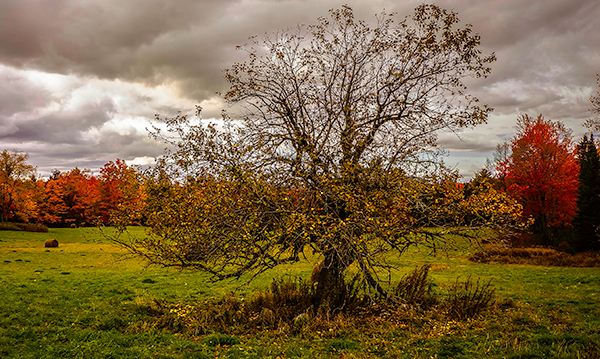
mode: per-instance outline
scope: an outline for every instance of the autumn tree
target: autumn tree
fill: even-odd
[[[66,192],[70,206],[70,215],[77,225],[87,225],[92,224],[100,217],[101,194],[100,181],[89,169],[80,170],[76,168],[66,173],[64,177],[67,181],[66,185],[68,189]]]
[[[507,191],[516,198],[523,206],[523,214],[534,219],[532,230],[539,235],[543,244],[551,244],[552,230],[567,226],[572,222],[576,208],[577,177],[579,168],[571,138],[571,132],[560,122],[547,121],[540,115],[536,119],[524,114],[518,119],[516,136],[510,141],[510,149],[505,159],[499,162],[498,167],[506,183]]]
[[[9,220],[22,221],[28,221],[35,216],[35,203],[32,197],[32,191],[35,186],[35,180],[36,168],[27,163],[29,155],[25,153],[15,150],[5,150],[0,153],[0,221],[5,222]]]
[[[37,212],[37,221],[49,225],[57,225],[62,224],[68,210],[68,208],[65,202],[65,195],[62,181],[58,181],[61,172],[55,170],[50,178],[46,180],[40,179],[37,182],[37,193],[36,200],[38,209]]]
[[[99,179],[88,169],[81,170],[77,167],[67,172],[57,172],[45,182],[46,196],[44,202],[40,204],[40,217],[44,219],[47,224],[72,225],[92,224],[101,217],[99,209],[101,197]]]
[[[110,223],[113,212],[118,210],[123,211],[127,211],[129,215],[127,222],[139,222],[139,211],[143,204],[143,192],[138,174],[135,169],[129,166],[121,158],[114,161],[109,161],[100,169],[101,195],[100,210],[102,214],[102,219],[104,223]]]
[[[456,14],[432,5],[420,5],[413,15],[396,24],[392,15],[380,13],[373,28],[355,19],[351,7],[331,10],[329,18],[320,18],[317,24],[252,40],[250,45],[240,47],[249,56],[246,62],[236,63],[225,72],[230,88],[224,99],[242,109],[240,116],[224,116],[222,123],[195,122],[182,115],[164,120],[167,130],[156,130],[154,136],[173,145],[173,151],[164,155],[147,187],[157,195],[147,198],[153,209],[149,214],[154,236],[119,242],[153,263],[207,271],[216,280],[257,274],[281,264],[299,261],[307,252],[317,254],[323,261],[316,271],[315,308],[327,303],[332,309],[342,307],[346,297],[344,275],[351,264],[357,268],[370,292],[392,299],[387,289],[391,267],[382,255],[394,250],[400,253],[413,244],[437,246],[455,224],[447,218],[460,218],[459,211],[470,210],[457,205],[458,196],[443,188],[449,175],[436,155],[436,133],[484,124],[490,110],[465,91],[464,77],[485,77],[495,56],[482,56],[479,49],[480,39],[468,25],[461,27]],[[515,208],[509,199],[499,199],[506,204],[496,218],[473,216],[472,227],[506,223],[515,219]],[[169,191],[165,185],[165,177],[174,184]]]
[[[600,249],[600,161],[593,137],[584,136],[582,140],[577,146],[578,161],[580,169],[578,178],[579,182],[577,190],[577,208],[575,217],[573,221],[574,233],[573,246],[577,251],[596,250]]]
[[[504,189],[504,181],[496,177],[488,168],[485,167],[480,170],[476,172],[472,180],[466,184],[464,188],[465,194],[467,196],[478,193],[482,189],[488,187],[492,187],[498,190]]]

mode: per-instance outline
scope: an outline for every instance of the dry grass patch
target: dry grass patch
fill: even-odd
[[[20,223],[2,222],[0,225],[0,230],[21,231],[31,232],[46,233],[49,231],[48,227],[42,224],[28,223]]]
[[[479,251],[469,256],[469,261],[479,263],[521,264],[530,265],[572,267],[600,267],[600,252],[590,252],[571,254],[550,248],[540,247],[518,248],[505,248],[497,246],[489,245],[483,251]]]

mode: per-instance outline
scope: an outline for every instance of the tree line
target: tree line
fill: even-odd
[[[471,224],[478,217],[488,217],[503,211],[514,216],[519,213],[521,226],[536,234],[536,244],[561,246],[565,249],[580,251],[600,249],[598,238],[600,230],[600,161],[593,135],[585,135],[578,143],[574,143],[571,132],[559,121],[545,120],[541,114],[536,119],[524,114],[518,119],[516,136],[497,147],[493,162],[477,173],[471,181],[465,184],[457,182],[457,177],[431,180],[413,178],[398,173],[396,187],[413,189],[425,206],[437,201],[446,209],[433,211],[437,215],[429,217],[428,225],[443,226],[449,224],[460,226]],[[107,162],[95,176],[90,170],[75,168],[67,172],[54,171],[48,179],[37,179],[35,167],[27,163],[28,154],[13,150],[3,150],[0,154],[0,218],[2,222],[20,222],[39,223],[51,226],[80,226],[102,224],[139,224],[150,225],[158,232],[178,221],[184,224],[194,217],[191,213],[201,202],[217,195],[226,194],[230,185],[209,176],[202,178],[187,177],[181,181],[172,178],[164,171],[141,173],[121,160]],[[302,206],[316,206],[319,199],[311,198],[308,190],[292,186],[286,186],[276,189],[270,187],[269,192],[281,192],[279,196],[294,198],[293,210],[297,211]],[[491,201],[502,202],[506,207],[502,210],[489,206],[466,204],[475,200],[481,201],[481,195],[491,196],[494,191]],[[461,202],[472,212],[462,211],[460,217],[452,218],[450,207]],[[178,206],[185,205],[189,210],[173,210],[167,201],[185,194]],[[249,201],[239,188],[231,194],[236,201]],[[387,210],[382,215],[393,214],[393,205],[386,202]],[[212,209],[218,208],[217,203],[228,199],[213,198]],[[391,198],[392,188],[387,188],[381,195]],[[370,177],[372,187],[376,186],[377,177]],[[173,211],[167,221],[163,215],[168,211]],[[505,194],[515,202],[498,197]],[[373,198],[372,208],[379,206]],[[516,204],[522,206],[506,210]],[[473,214],[480,210],[488,213]]]
[[[100,170],[98,175],[94,175],[90,170],[77,168],[63,172],[55,170],[48,179],[37,178],[36,168],[27,162],[28,154],[14,150],[4,150],[0,154],[0,222],[37,223],[56,227],[94,225],[101,224],[110,225],[112,214],[117,211],[141,209],[145,199],[143,184],[139,177],[140,173],[120,159],[107,162]],[[131,223],[140,222],[132,219]]]

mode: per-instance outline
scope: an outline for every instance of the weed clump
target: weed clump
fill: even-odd
[[[311,284],[304,280],[300,279],[296,280],[292,278],[277,278],[272,281],[269,291],[263,291],[255,293],[245,304],[245,308],[254,313],[259,313],[259,319],[270,322],[271,326],[275,325],[274,321],[290,322],[299,315],[307,311],[312,305],[313,288]],[[277,318],[277,320],[268,320],[267,316]]]

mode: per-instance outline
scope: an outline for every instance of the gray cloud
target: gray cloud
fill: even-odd
[[[27,112],[37,108],[47,106],[52,100],[52,96],[50,92],[43,87],[32,83],[27,79],[14,72],[0,66],[0,117],[11,116],[23,112]]]
[[[86,141],[82,136],[84,131],[99,127],[109,121],[114,113],[114,105],[110,100],[105,99],[97,103],[87,103],[78,109],[77,113],[58,113],[29,120],[14,121],[14,131],[0,136],[0,140],[5,140],[10,139],[24,142],[29,141],[33,141],[41,139],[45,142],[56,144],[78,144]]]
[[[420,0],[409,1],[273,0],[206,0],[202,1],[184,0],[55,0],[0,0],[0,147],[18,147],[31,152],[31,160],[44,169],[79,163],[92,167],[105,160],[153,156],[160,154],[160,146],[148,139],[144,130],[156,112],[171,117],[179,110],[191,111],[194,103],[203,103],[205,118],[218,117],[223,104],[214,93],[227,90],[222,70],[245,58],[235,47],[246,42],[250,35],[261,35],[302,23],[312,23],[330,9],[346,3],[353,7],[357,18],[372,21],[373,15],[384,10],[398,13],[398,20],[411,13]],[[439,141],[458,158],[460,153],[487,153],[499,141],[512,135],[514,122],[520,113],[544,114],[547,119],[562,120],[578,134],[584,130],[579,126],[588,116],[589,96],[595,89],[595,73],[600,72],[600,3],[596,0],[440,0],[438,5],[457,11],[462,22],[473,24],[473,30],[481,34],[483,53],[496,52],[498,59],[489,78],[468,81],[469,87],[481,101],[495,108],[489,124],[461,137],[442,135]],[[470,163],[465,170],[468,174],[474,164]],[[55,74],[48,81],[44,74]]]

